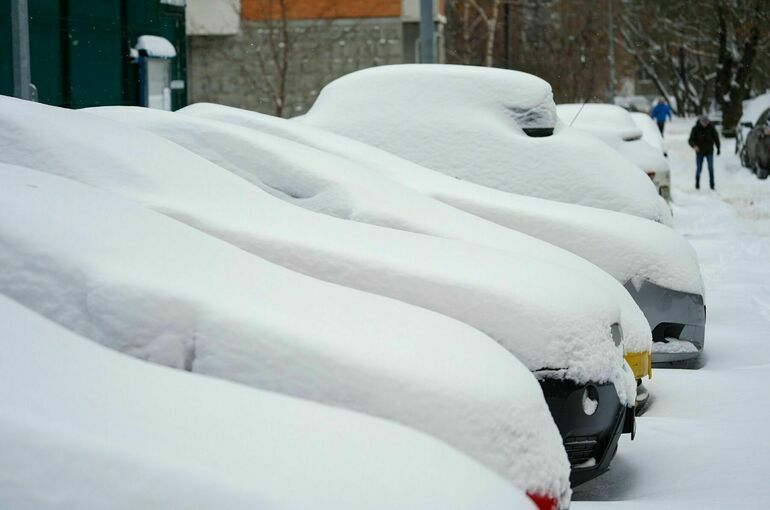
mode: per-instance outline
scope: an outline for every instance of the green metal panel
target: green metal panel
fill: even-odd
[[[59,33],[60,19],[59,0],[28,0],[30,45],[31,81],[37,87],[39,101],[57,105],[62,105],[62,86],[60,32]],[[11,47],[10,0],[0,0],[0,94],[13,95],[12,58]]]
[[[62,72],[62,55],[60,31],[60,15],[59,0],[29,0],[30,53],[31,65],[31,81],[37,87],[39,101],[49,104],[58,105],[63,105]]]
[[[13,95],[13,88],[11,36],[10,0],[0,0],[0,94],[7,95]]]
[[[117,104],[139,105],[138,66],[130,61],[129,50],[141,35],[157,35],[165,37],[176,47],[177,55],[171,66],[172,80],[186,80],[187,53],[184,8],[161,4],[159,0],[29,0],[30,22],[30,42],[32,81],[38,88],[39,100],[45,103],[77,108],[91,106]],[[0,93],[9,95],[13,93],[11,48],[10,0],[0,0]],[[172,91],[172,107],[176,109],[187,105],[187,88]]]
[[[92,106],[121,104],[122,63],[129,56],[121,54],[121,0],[68,0],[69,6],[68,18],[69,22],[69,77],[71,86],[70,93],[71,100],[69,106],[76,108]]]

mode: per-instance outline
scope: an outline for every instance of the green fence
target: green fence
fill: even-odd
[[[171,79],[186,81],[186,45],[184,8],[165,4],[158,0],[29,0],[31,71],[32,83],[37,87],[39,101],[49,104],[75,108],[104,105],[139,105],[139,73],[137,64],[130,61],[129,52],[141,35],[157,35],[167,38],[176,47],[177,57],[172,60]],[[10,0],[0,0],[0,94],[13,95],[11,51]],[[172,91],[172,108],[177,109],[186,105],[186,88]]]

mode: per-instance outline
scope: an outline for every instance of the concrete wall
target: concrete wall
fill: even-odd
[[[241,7],[240,0],[187,0],[186,17],[187,35],[234,35],[238,33],[240,26],[240,11]]]
[[[289,20],[288,68],[285,81],[286,99],[282,113],[284,117],[296,116],[307,111],[323,86],[338,77],[356,70],[377,65],[402,63],[404,59],[403,50],[403,29],[401,19],[397,17],[383,18],[354,18],[327,20]],[[280,22],[241,20],[241,31],[235,36],[197,36],[189,38],[190,57],[188,70],[190,102],[214,102],[273,114],[277,113],[277,91],[281,82],[271,49],[281,58],[283,49],[278,43],[281,37]],[[275,44],[270,43],[271,26]]]

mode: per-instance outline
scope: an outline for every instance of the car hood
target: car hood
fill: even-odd
[[[63,508],[98,508],[108,501],[115,510],[184,508],[244,510],[251,509],[279,510],[296,508],[337,510],[343,508],[422,509],[437,505],[458,510],[510,508],[531,509],[531,505],[520,491],[467,457],[435,439],[389,421],[145,363],[105,349],[0,295],[0,322],[3,333],[3,355],[0,359],[0,431],[4,444],[0,465],[3,507],[48,510]]]
[[[568,464],[557,429],[550,416],[536,380],[524,366],[488,337],[459,321],[394,300],[326,283],[282,268],[132,201],[61,177],[19,167],[1,165],[0,176],[0,292],[72,330],[106,346],[148,361],[386,418],[435,436],[479,461],[524,490],[569,499]],[[105,169],[81,163],[97,173]]]

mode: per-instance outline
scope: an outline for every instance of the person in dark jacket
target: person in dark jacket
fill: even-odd
[[[696,154],[696,189],[700,189],[700,178],[704,157],[707,161],[709,174],[710,188],[715,189],[713,162],[714,156],[714,147],[716,147],[717,155],[721,152],[719,135],[707,116],[703,114],[693,127],[689,137],[689,144],[694,150]]]
[[[657,122],[661,135],[663,135],[665,123],[667,119],[671,119],[672,115],[670,107],[667,103],[664,97],[659,97],[656,104],[650,112],[650,116]]]

